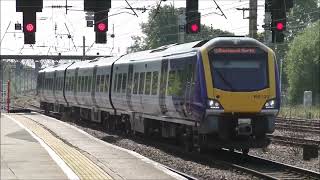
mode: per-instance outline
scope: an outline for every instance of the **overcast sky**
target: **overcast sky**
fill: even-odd
[[[112,6],[109,13],[109,27],[107,44],[94,44],[94,32],[93,27],[86,27],[85,14],[83,10],[83,0],[68,0],[68,5],[72,6],[66,15],[65,9],[55,9],[48,7],[54,5],[65,5],[65,0],[44,0],[44,6],[43,11],[37,13],[37,21],[36,44],[32,46],[23,44],[23,35],[22,30],[15,30],[14,26],[17,22],[22,23],[22,12],[16,12],[15,5],[15,0],[0,0],[1,12],[1,54],[56,55],[59,53],[66,55],[82,55],[82,40],[84,35],[86,39],[86,54],[91,55],[95,55],[98,51],[101,55],[122,54],[126,52],[126,48],[132,44],[131,36],[142,35],[139,24],[147,21],[148,15],[148,11],[144,13],[137,11],[138,17],[131,15],[132,11],[124,9],[127,5],[125,0],[112,0]],[[248,34],[248,29],[249,21],[243,18],[242,11],[235,10],[238,8],[245,8],[249,6],[249,0],[216,0],[227,17],[227,19],[219,15],[220,13],[213,0],[199,0],[199,10],[202,16],[201,23],[215,28],[233,32],[237,35],[244,35]],[[132,7],[143,7],[150,8],[155,7],[160,0],[128,0]],[[258,0],[258,30],[262,32],[262,27],[264,15],[264,0]],[[185,7],[185,0],[168,0],[161,5],[172,4],[176,7]],[[114,43],[110,35],[112,32],[112,25],[114,25],[115,33]],[[72,40],[67,37],[68,32],[67,27],[72,35]],[[244,16],[249,16],[247,12]]]

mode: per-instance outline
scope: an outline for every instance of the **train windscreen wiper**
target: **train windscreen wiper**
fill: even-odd
[[[234,89],[230,82],[226,80],[220,71],[215,68],[214,67],[214,71],[216,71],[220,78],[220,80],[221,78],[225,85],[227,85],[230,89],[232,91],[234,91]]]

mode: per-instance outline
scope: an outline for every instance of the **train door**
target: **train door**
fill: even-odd
[[[167,111],[168,111],[166,105],[166,95],[167,83],[168,65],[168,59],[163,59],[161,65],[160,85],[159,94],[159,104],[161,112],[164,116]]]

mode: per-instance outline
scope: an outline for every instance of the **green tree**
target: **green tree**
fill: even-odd
[[[320,36],[319,32],[320,26],[320,21],[316,22],[307,28],[292,41],[289,45],[289,50],[287,54],[286,59],[287,63],[286,70],[288,76],[289,88],[289,102],[292,104],[297,104],[302,103],[303,91],[308,90],[312,90],[313,94],[313,99],[316,100],[316,97],[319,97],[320,91],[319,82],[320,84],[320,58],[319,54],[320,40]]]
[[[316,21],[319,20],[320,12],[320,7],[318,6],[319,0],[297,0],[299,1],[294,1],[294,6],[290,12],[288,13],[287,24],[288,36],[286,37],[290,40],[294,39],[295,36],[306,27]]]
[[[179,12],[183,9],[176,9],[172,6],[164,5],[166,6],[161,7],[157,10],[158,9],[152,9],[149,13],[148,22],[140,24],[144,36],[136,36],[132,37],[134,42],[132,46],[127,49],[128,52],[134,52],[142,50],[151,49],[156,48],[161,46],[178,42],[178,28],[177,21]],[[217,29],[213,29],[207,26],[202,25],[200,33],[196,34],[185,34],[185,42],[197,41],[198,40],[209,39],[221,35],[233,35],[232,33],[224,31]]]
[[[320,8],[318,6],[318,1],[320,0],[296,0],[298,1],[294,1],[294,5],[292,9],[287,13],[287,26],[286,31],[287,29],[285,42],[282,44],[278,44],[276,49],[275,50],[275,51],[277,55],[277,59],[282,61],[283,63],[283,67],[287,67],[287,60],[285,59],[288,49],[288,45],[299,33],[300,32],[304,30],[304,28],[311,24],[315,22],[319,19]],[[282,76],[282,85],[283,89],[287,89],[288,85],[288,80],[287,76],[286,71],[283,71]]]

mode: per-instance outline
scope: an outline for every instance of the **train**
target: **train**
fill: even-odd
[[[212,39],[180,44],[165,45],[154,49],[131,53],[115,57],[101,57],[91,60],[71,62],[48,67],[39,71],[37,85],[37,92],[40,99],[40,108],[46,112],[67,113],[78,119],[97,123],[109,130],[120,130],[129,135],[140,133],[149,136],[158,136],[177,140],[188,150],[193,149],[224,148],[232,150],[238,149],[245,153],[251,148],[259,148],[268,146],[270,142],[266,135],[273,132],[275,128],[275,120],[280,108],[280,95],[279,72],[275,54],[269,47],[254,39],[247,37],[230,36],[232,37],[217,37]]]

